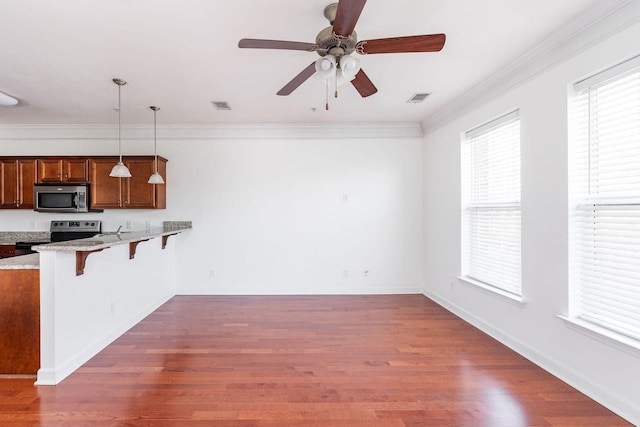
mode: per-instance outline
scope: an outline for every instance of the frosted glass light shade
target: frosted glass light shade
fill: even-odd
[[[356,75],[360,70],[360,62],[358,58],[349,55],[345,55],[340,58],[340,68],[344,77],[350,81],[354,79]]]
[[[336,58],[332,55],[327,55],[320,58],[315,62],[315,71],[316,69],[315,77],[321,80],[326,81],[334,77],[336,72]]]
[[[163,184],[165,183],[162,177],[158,172],[154,172],[150,177],[148,181],[149,184]]]
[[[114,177],[130,177],[132,176],[129,170],[124,164],[122,161],[119,161],[112,169],[109,175],[109,176]]]

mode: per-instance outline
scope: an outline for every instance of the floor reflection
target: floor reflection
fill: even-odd
[[[477,368],[471,363],[464,361],[460,367],[461,379],[464,384],[464,389],[476,394],[481,406],[481,412],[479,415],[483,422],[482,425],[494,427],[524,427],[529,425],[526,411],[517,397],[513,394],[504,386],[500,380],[482,370]]]

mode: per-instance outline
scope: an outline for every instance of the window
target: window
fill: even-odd
[[[463,209],[462,252],[462,274],[464,278],[501,291],[518,298],[521,296],[521,261],[520,226],[521,220],[520,197],[520,127],[519,112],[515,111],[467,132],[462,140],[462,205]]]
[[[570,194],[571,254],[569,318],[586,322],[640,341],[640,56],[573,85],[576,94],[570,100],[571,136]]]

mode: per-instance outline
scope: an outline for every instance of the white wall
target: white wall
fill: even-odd
[[[622,346],[570,326],[556,316],[567,314],[568,274],[567,91],[568,84],[617,62],[640,53],[640,25],[635,25],[576,55],[485,104],[426,134],[424,140],[425,231],[424,268],[426,294],[553,373],[635,423],[640,423],[640,351]],[[520,108],[521,126],[522,191],[522,284],[525,303],[520,305],[459,281],[454,277],[460,274],[460,133],[516,108]]]
[[[258,129],[197,129],[189,128],[159,129],[158,134],[171,135],[158,141],[159,153],[168,159],[167,210],[108,210],[101,214],[81,214],[73,217],[103,219],[107,231],[132,220],[133,228],[144,229],[146,219],[157,225],[163,220],[192,220],[194,229],[180,238],[176,252],[177,293],[229,294],[420,293],[422,286],[422,143],[419,125],[355,127],[338,130],[283,126]],[[0,153],[7,155],[59,155],[112,154],[118,150],[112,127],[6,127],[0,130]],[[0,210],[0,230],[45,230],[52,219],[65,218],[69,215]],[[123,128],[123,150],[125,154],[149,154],[153,146],[148,128]]]

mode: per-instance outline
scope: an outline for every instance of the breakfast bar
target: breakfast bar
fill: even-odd
[[[102,233],[90,238],[34,246],[39,254],[15,257],[11,264],[4,259],[2,268],[9,270],[11,265],[39,270],[40,313],[40,364],[37,373],[37,385],[55,385],[169,299],[175,294],[174,255],[179,242],[179,234],[191,229],[191,222],[167,222],[161,228],[119,233]]]

